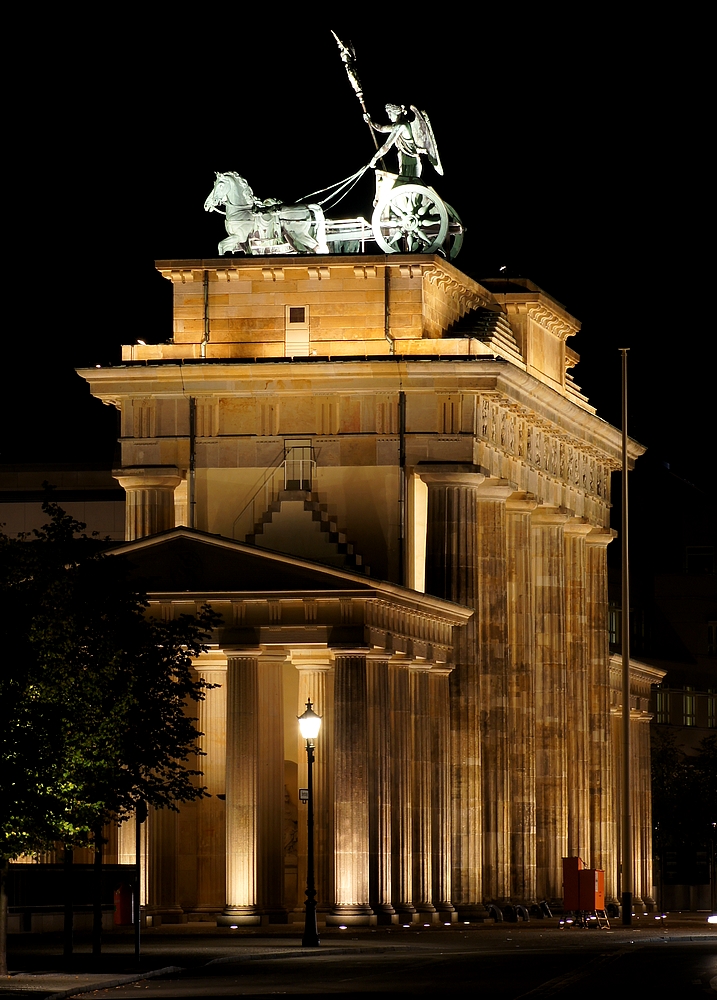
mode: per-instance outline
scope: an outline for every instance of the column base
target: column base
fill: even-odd
[[[151,918],[151,922],[147,925],[156,927],[165,924],[184,924],[188,922],[188,915],[180,908],[169,908],[153,907],[142,911],[145,918]]]
[[[380,904],[374,907],[378,925],[394,925],[398,923],[398,916],[395,910],[391,904]]]
[[[286,924],[290,922],[288,911],[281,909],[283,910],[271,910],[261,914],[261,925],[263,926],[279,924]]]
[[[222,914],[217,916],[217,926],[230,926],[234,925],[238,926],[257,925],[261,925],[261,915],[252,907],[239,907],[233,908],[227,907]]]
[[[351,926],[375,926],[377,923],[377,917],[370,907],[366,906],[347,906],[345,907],[335,907],[331,912],[326,914],[326,926],[333,926],[342,925]]]

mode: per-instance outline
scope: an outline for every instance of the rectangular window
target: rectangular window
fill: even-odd
[[[285,306],[285,357],[304,357],[309,355],[309,311],[308,306],[297,307],[293,306]]]
[[[692,575],[715,574],[715,554],[713,546],[686,546],[685,555],[685,572]]]
[[[621,641],[621,625],[622,613],[621,608],[617,606],[614,602],[611,602],[608,611],[608,620],[609,642],[611,647],[619,646]]]
[[[312,442],[306,438],[305,440],[285,440],[285,460],[284,464],[285,474],[285,490],[310,492],[312,488],[314,467]]]
[[[712,656],[717,655],[717,622],[709,622],[707,626],[707,655]]]
[[[656,717],[656,723],[665,724],[668,722],[667,702],[667,692],[660,690],[656,690],[655,695]]]
[[[683,726],[696,726],[696,713],[695,696],[692,687],[686,686],[682,697],[683,703]]]
[[[707,726],[710,728],[717,728],[717,693],[712,689],[708,689],[707,702]]]

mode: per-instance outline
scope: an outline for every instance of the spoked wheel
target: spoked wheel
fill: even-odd
[[[377,243],[387,253],[415,252],[422,253],[433,253],[443,245],[448,231],[449,221],[447,209],[442,201],[431,188],[418,184],[406,184],[393,187],[375,208],[372,219],[372,229]]]
[[[462,246],[465,229],[459,217],[453,208],[448,203],[444,203],[446,209],[448,214],[449,222],[447,233],[442,249],[448,259],[452,260],[456,257]]]

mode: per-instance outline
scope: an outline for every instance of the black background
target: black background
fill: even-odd
[[[701,46],[707,25],[672,14],[672,21],[633,20],[597,5],[501,8],[405,8],[389,16],[375,3],[328,20],[306,5],[287,15],[279,6],[203,5],[140,13],[102,7],[26,20],[13,40],[17,67],[7,100],[7,217],[16,219],[5,276],[5,370],[0,462],[112,461],[116,420],[74,373],[75,366],[118,363],[122,343],[166,341],[171,335],[171,286],[154,271],[153,259],[213,257],[224,233],[221,218],[201,210],[217,170],[239,170],[261,198],[276,196],[289,201],[352,173],[370,159],[374,147],[328,28],[354,43],[369,110],[380,121],[386,101],[424,107],[431,117],[446,174],[439,178],[427,166],[426,179],[458,211],[469,230],[457,266],[477,279],[497,274],[499,268],[533,279],[584,323],[569,343],[583,358],[573,374],[603,418],[619,425],[620,346],[630,346],[630,434],[648,446],[650,460],[708,493],[714,486],[714,350],[706,77]],[[373,181],[370,174],[331,217],[370,213]]]

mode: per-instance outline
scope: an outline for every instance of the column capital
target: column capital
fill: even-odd
[[[568,511],[563,508],[552,506],[540,506],[534,510],[531,516],[531,524],[537,525],[554,526],[562,526],[570,519],[571,515]]]
[[[293,648],[288,650],[288,660],[297,670],[329,671],[333,669],[334,665],[334,656],[333,651],[327,648],[311,649]]]
[[[425,463],[414,467],[414,472],[429,486],[459,486],[478,487],[487,479],[486,471],[479,466],[468,463]]]
[[[182,476],[177,466],[136,466],[112,470],[112,475],[125,490],[144,489],[161,489],[174,490],[182,480]]]
[[[518,491],[514,491],[509,497],[506,502],[506,508],[509,512],[530,513],[538,507],[539,502],[533,494]]]
[[[617,531],[611,528],[597,527],[593,527],[593,530],[585,537],[588,544],[608,546],[617,536]]]
[[[476,493],[476,500],[506,501],[511,494],[515,491],[515,484],[505,479],[493,478],[486,478],[483,482],[479,484]]]
[[[570,534],[578,536],[586,536],[595,528],[584,518],[575,517],[570,519],[565,523],[564,530],[566,534]]]

